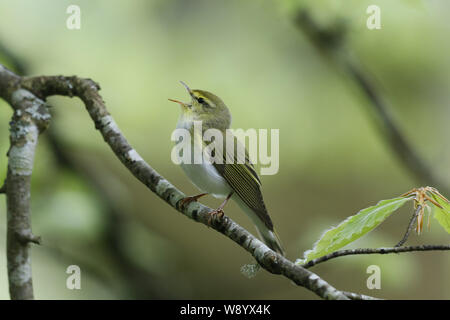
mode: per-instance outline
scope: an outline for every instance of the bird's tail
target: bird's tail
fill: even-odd
[[[278,236],[274,230],[270,230],[255,212],[243,202],[241,198],[238,196],[233,195],[233,198],[239,206],[240,206],[253,222],[261,239],[269,248],[284,256],[285,254],[282,246]]]
[[[257,223],[256,228],[262,240],[263,240],[268,247],[280,254],[284,256],[285,254],[279,238],[275,230],[272,231],[267,228],[264,224],[260,224],[259,226]]]

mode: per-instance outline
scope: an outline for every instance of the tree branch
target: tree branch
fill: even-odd
[[[314,259],[306,263],[301,265],[301,266],[305,268],[309,268],[323,262],[336,258],[349,255],[374,254],[382,254],[399,253],[419,251],[445,251],[450,250],[450,245],[421,245],[419,246],[390,247],[388,248],[363,248],[342,250],[336,251],[316,259]]]
[[[352,293],[354,292],[347,292],[345,291],[343,292],[349,299],[354,300],[383,300],[378,298],[377,298],[370,296],[362,294]]]
[[[27,90],[18,89],[11,92],[9,100],[15,111],[10,124],[10,148],[8,152],[8,167],[6,180],[7,224],[7,264],[10,295],[12,299],[33,299],[32,275],[31,270],[31,258],[29,254],[29,242],[40,244],[40,238],[33,235],[31,229],[30,194],[30,187],[34,156],[39,134],[45,127],[50,117],[43,101],[37,98]]]
[[[119,159],[137,179],[143,183],[152,191],[171,206],[188,217],[194,220],[212,228],[228,237],[249,252],[265,270],[275,274],[281,274],[298,284],[312,291],[324,299],[349,299],[346,295],[339,291],[315,274],[297,265],[273,251],[243,228],[226,216],[209,224],[211,209],[199,203],[192,203],[184,208],[180,208],[180,201],[186,196],[168,181],[161,176],[148,164],[140,156],[130,145],[107,110],[101,97],[98,93],[99,85],[89,79],[82,79],[75,77],[52,76],[48,77],[19,77],[0,65],[0,96],[8,101],[8,94],[15,88],[19,87],[29,90],[42,100],[51,95],[78,96],[84,103],[88,112],[104,139]]]

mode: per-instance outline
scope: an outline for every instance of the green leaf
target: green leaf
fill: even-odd
[[[393,199],[383,200],[379,202],[374,206],[369,207],[362,210],[355,215],[351,216],[342,222],[337,226],[326,231],[318,241],[312,250],[309,250],[304,253],[304,259],[299,260],[296,262],[302,264],[313,259],[315,259],[335,251],[356,240],[375,228],[389,216],[408,201],[412,200],[412,198],[399,197]]]
[[[436,206],[432,206],[434,207],[434,214],[433,216],[446,231],[450,234],[450,203],[449,203],[443,199],[433,193],[432,194],[432,195],[435,201],[439,203],[442,207],[442,209]]]

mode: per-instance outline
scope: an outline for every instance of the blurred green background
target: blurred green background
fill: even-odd
[[[178,167],[170,161],[171,138],[180,110],[166,98],[186,100],[188,96],[178,80],[220,95],[233,114],[233,128],[280,128],[280,169],[277,175],[262,177],[265,201],[289,257],[294,260],[311,247],[324,230],[381,199],[392,198],[418,185],[387,146],[372,121],[368,102],[356,87],[318,52],[293,23],[293,13],[298,7],[307,8],[322,24],[341,18],[348,26],[347,45],[376,81],[377,85],[392,107],[390,111],[404,133],[442,181],[450,184],[449,102],[450,98],[449,1],[364,0],[332,1],[216,1],[204,0],[98,1],[0,0],[0,43],[11,51],[25,66],[27,75],[74,75],[91,78],[100,83],[104,101],[128,140],[157,171],[188,195],[197,192]],[[40,139],[32,182],[33,232],[43,237],[43,245],[32,248],[35,295],[39,299],[191,298],[196,299],[288,299],[317,298],[311,292],[295,286],[285,278],[262,271],[253,279],[247,279],[239,272],[240,266],[252,262],[250,256],[227,238],[180,215],[139,183],[119,162],[104,142],[78,99],[55,97],[49,100],[54,118],[48,131]],[[311,269],[337,288],[387,298],[450,298],[450,257],[444,251],[383,256],[342,257]],[[350,247],[392,246],[400,240],[413,210],[409,204],[377,229]],[[0,196],[0,298],[9,299],[6,273],[6,212],[4,196]],[[0,182],[6,175],[10,107],[0,100]],[[419,236],[413,234],[407,244],[447,244],[450,236],[432,219],[431,228]],[[373,31],[366,29],[366,7],[375,3],[381,7],[382,29]],[[67,290],[65,269],[72,264],[80,265],[82,271],[81,290]],[[380,266],[382,273],[381,290],[368,290],[366,267],[374,264]],[[66,9],[72,3],[81,7],[81,30],[68,30]],[[253,233],[254,227],[233,202],[225,212]],[[12,68],[13,62],[0,52],[0,61]],[[209,197],[203,203],[217,207],[221,201]]]

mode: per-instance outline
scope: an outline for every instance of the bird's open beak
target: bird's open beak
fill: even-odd
[[[182,81],[179,82],[186,88],[188,92],[191,96],[192,98],[193,94],[192,91],[187,84]]]
[[[168,99],[168,100],[179,104],[183,107],[188,108],[191,106],[189,103],[185,103],[177,100],[172,99]],[[187,90],[191,97],[193,97],[193,93],[191,89],[189,88],[187,84],[182,81],[179,82],[187,89]]]
[[[186,103],[173,99],[168,99],[168,100],[179,104],[183,107],[187,108],[189,105]]]

